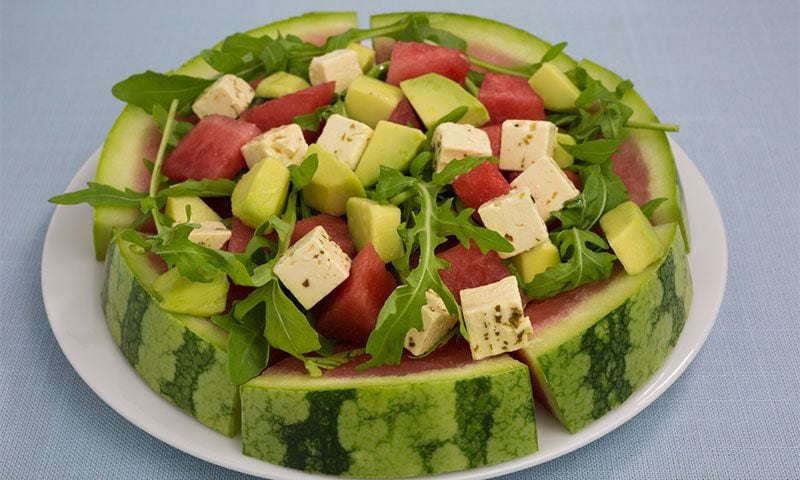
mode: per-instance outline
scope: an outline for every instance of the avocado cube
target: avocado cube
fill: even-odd
[[[403,98],[403,92],[397,87],[368,76],[362,75],[354,80],[350,85],[345,96],[345,108],[349,117],[365,124],[374,129],[379,121],[388,119],[397,105]]]
[[[280,214],[284,209],[287,197],[290,179],[290,173],[280,160],[273,158],[267,158],[254,166],[250,171],[243,175],[234,188],[231,199],[232,213],[246,225],[256,228],[271,216]]]
[[[548,240],[547,241],[515,256],[511,259],[513,263],[522,276],[525,283],[529,283],[536,275],[545,271],[548,267],[560,264],[560,257],[558,249],[553,243]]]
[[[222,313],[225,309],[229,283],[226,275],[221,273],[214,277],[212,281],[207,283],[192,281],[181,275],[178,268],[174,267],[158,277],[153,284],[153,289],[160,300],[160,306],[165,310],[172,312],[206,317]]]
[[[352,197],[365,197],[365,190],[356,174],[345,164],[337,159],[333,154],[324,150],[316,144],[312,144],[307,151],[307,157],[315,153],[318,159],[318,167],[310,183],[301,192],[302,200],[309,206],[321,212],[336,216],[343,215],[346,211],[346,202]]]
[[[385,121],[379,121],[355,171],[362,184],[366,187],[370,187],[376,183],[380,174],[380,166],[384,165],[399,170],[406,170],[416,154],[421,144],[426,140],[426,136],[418,129]]]
[[[626,272],[631,275],[639,273],[652,263],[659,259],[664,252],[664,247],[654,229],[647,218],[636,203],[629,201],[619,205],[602,216],[599,222],[611,247],[623,266]]]
[[[358,55],[358,59],[362,72],[366,72],[373,68],[375,64],[376,53],[373,49],[356,42],[347,45],[347,49],[355,51]]]
[[[556,142],[553,154],[553,158],[559,168],[564,169],[574,164],[574,157],[564,149],[563,145],[576,145],[576,140],[568,134],[558,133],[556,138]]]
[[[557,67],[550,63],[544,63],[529,80],[529,84],[533,89],[542,99],[546,109],[560,112],[567,111],[575,110],[575,102],[580,94],[579,90],[563,72]]]
[[[467,107],[468,111],[457,123],[468,124],[479,126],[484,124],[490,120],[488,111],[477,99],[457,83],[441,75],[432,73],[400,82],[401,89],[427,128],[430,128],[443,117],[457,108],[463,106]]]
[[[177,223],[186,223],[191,220],[193,223],[210,222],[221,222],[222,220],[218,214],[212,209],[199,197],[168,197],[165,206],[165,214]],[[189,207],[191,218],[187,217],[187,207]]]
[[[255,96],[259,98],[277,98],[311,87],[310,83],[301,77],[286,72],[280,71],[268,76],[259,82],[255,91]]]
[[[402,256],[403,252],[402,241],[397,231],[401,221],[401,210],[393,205],[382,205],[370,199],[353,197],[348,200],[346,207],[349,233],[357,249],[361,251],[368,243],[372,245],[384,263],[390,262]]]

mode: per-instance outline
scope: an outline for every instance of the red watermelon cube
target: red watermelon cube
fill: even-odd
[[[231,229],[231,237],[228,242],[227,247],[227,251],[233,253],[241,253],[245,252],[247,246],[254,234],[255,230],[244,224],[237,218],[234,217],[233,218]],[[264,236],[273,242],[278,242],[278,235],[274,232],[270,232]]]
[[[474,242],[470,242],[470,247],[466,248],[459,244],[436,254],[436,256],[449,262],[450,267],[439,271],[442,280],[460,304],[460,290],[477,287],[498,281],[510,275],[509,271],[495,251],[489,251],[484,254]]]
[[[436,73],[452,80],[463,86],[471,65],[469,61],[463,53],[456,49],[414,42],[396,42],[393,47],[386,80],[388,84],[396,85],[405,80],[431,73]]]
[[[293,244],[299,240],[317,226],[322,226],[331,239],[351,258],[356,255],[356,248],[350,236],[347,223],[344,218],[325,214],[319,214],[298,221],[292,233],[291,242]]]
[[[217,115],[212,115],[201,120],[178,144],[173,151],[163,162],[162,171],[170,180],[179,182],[190,179],[201,180],[205,178],[214,179],[231,178],[247,166],[240,149],[250,140],[261,133],[257,126],[247,122]]]
[[[497,124],[493,124],[485,125],[479,128],[485,132],[486,132],[489,138],[492,152],[492,156],[499,157],[501,145],[502,124]]]
[[[512,189],[509,183],[501,173],[497,164],[488,161],[482,163],[470,171],[457,177],[452,183],[453,188],[457,196],[461,199],[465,206],[477,210],[480,206],[486,202],[509,192]]]
[[[354,258],[348,278],[314,308],[316,319],[315,327],[323,336],[348,342],[361,346],[366,345],[369,336],[375,327],[378,315],[388,297],[397,286],[397,282],[384,264],[371,244],[367,244]]]
[[[241,118],[258,126],[263,132],[279,126],[290,124],[296,116],[313,113],[317,108],[331,104],[334,98],[335,82],[327,82],[278,98],[250,108],[241,113]]]
[[[394,109],[388,119],[388,121],[407,126],[423,130],[422,124],[418,116],[407,98],[403,98]]]
[[[477,98],[488,110],[492,123],[500,123],[509,119],[545,120],[545,115],[543,101],[539,95],[531,88],[526,79],[517,76],[493,73],[486,73]]]

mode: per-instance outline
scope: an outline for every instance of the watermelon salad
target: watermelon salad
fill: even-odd
[[[86,189],[50,199],[57,204],[90,203],[94,208],[94,249],[107,268],[102,301],[111,335],[137,373],[154,390],[210,428],[230,437],[241,433],[244,454],[295,469],[343,476],[400,477],[463,470],[531,454],[538,449],[534,398],[573,433],[622,403],[660,367],[680,334],[689,312],[692,290],[680,183],[665,132],[678,127],[661,123],[628,81],[589,60],[575,61],[564,52],[565,43],[551,45],[521,30],[485,18],[443,13],[401,13],[372,16],[369,28],[358,28],[354,13],[311,13],[231,36],[169,74],[146,71],[117,83],[111,92],[127,103],[104,144],[95,179]]]

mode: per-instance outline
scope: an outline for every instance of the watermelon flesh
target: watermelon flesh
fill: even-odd
[[[179,182],[191,179],[198,180],[207,179],[230,179],[247,166],[240,148],[261,132],[254,124],[217,115],[212,115],[201,120],[178,144],[170,155],[163,160],[162,173],[172,181]]]
[[[460,244],[456,245],[436,254],[440,258],[449,262],[450,266],[439,271],[440,277],[460,304],[460,290],[468,288],[474,288],[498,281],[510,275],[509,271],[496,252],[492,251],[483,254],[480,249],[474,242],[470,241],[470,247],[466,248]]]
[[[531,389],[526,367],[506,355],[472,363],[467,342],[452,342],[427,357],[417,360],[406,357],[400,364],[356,372],[355,367],[367,359],[365,355],[318,378],[309,377],[298,360],[290,359],[279,362],[241,388],[243,453],[272,463],[301,470],[350,477],[402,477],[426,475],[477,467],[536,452],[537,441]]]
[[[291,237],[291,244],[295,243],[317,226],[322,226],[330,238],[351,258],[355,256],[356,252],[355,246],[350,236],[347,222],[344,218],[326,214],[319,214],[297,221]]]
[[[241,113],[241,118],[258,126],[263,132],[279,126],[290,124],[296,116],[313,113],[317,108],[332,104],[334,96],[335,82],[327,82],[278,98],[250,108]]]
[[[399,85],[402,81],[431,73],[436,73],[450,79],[463,86],[471,65],[468,59],[458,50],[445,47],[413,42],[396,42],[393,47],[386,79],[387,84]]]
[[[511,187],[509,183],[501,173],[497,164],[488,161],[482,163],[470,171],[459,176],[452,184],[454,190],[457,196],[461,199],[465,206],[476,210],[484,203],[497,197],[504,195],[510,191]]]
[[[403,98],[391,113],[388,121],[402,125],[424,130],[422,123],[411,104],[407,98]]]
[[[489,138],[493,156],[499,157],[501,145],[502,124],[489,124],[489,125],[485,125],[479,128],[488,134]]]
[[[526,79],[516,76],[488,72],[484,75],[484,79],[479,91],[478,99],[487,109],[490,115],[490,122],[500,124],[507,119],[524,120],[546,120],[543,99],[531,88]]]
[[[378,315],[386,300],[397,286],[397,282],[388,270],[371,244],[367,244],[355,257],[352,263],[349,277],[314,308],[316,320],[315,327],[323,336],[348,342],[360,346],[365,346],[369,336],[375,327]]]

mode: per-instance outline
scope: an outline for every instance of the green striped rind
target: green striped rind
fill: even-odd
[[[692,296],[692,283],[684,244],[676,223],[656,227],[657,232],[669,250],[661,260],[640,274],[630,276],[623,273],[612,281],[609,287],[596,292],[573,309],[573,317],[584,321],[584,328],[575,328],[570,335],[563,334],[566,329],[562,324],[559,332],[549,332],[551,336],[520,352],[518,357],[532,368],[534,379],[549,408],[571,432],[577,431],[600,417],[625,400],[659,368],[675,345],[688,315]]]
[[[498,357],[457,368],[411,374],[401,377],[313,378],[303,374],[283,375],[266,373],[241,387],[243,453],[276,464],[307,471],[346,476],[373,477],[402,477],[448,472],[495,463],[537,451],[536,432],[529,373],[524,365],[508,357]]]
[[[412,13],[427,16],[432,26],[454,33],[467,41],[469,53],[486,60],[508,65],[539,62],[551,44],[525,31],[494,20],[463,14],[432,12],[398,12],[372,16],[370,20],[371,27],[378,27],[393,23],[403,17]],[[572,69],[576,64],[572,58],[563,53],[551,62],[564,71]],[[375,49],[384,53],[393,40],[386,38],[379,38],[374,41]]]
[[[230,383],[227,368],[227,355],[225,351],[226,333],[206,319],[172,314],[161,309],[149,292],[155,271],[146,258],[131,253],[127,247],[112,245],[106,261],[107,280],[101,295],[110,332],[125,357],[150,387],[210,428],[228,436],[236,435],[239,428],[238,388]]]
[[[128,105],[122,111],[105,140],[95,176],[95,182],[110,185],[119,189],[130,188],[141,191],[146,187],[141,184],[142,178],[149,176],[142,161],[145,151],[154,150],[160,135],[150,115],[137,107]],[[323,40],[329,35],[341,32],[358,25],[356,14],[352,12],[328,12],[324,13],[311,13],[276,22],[245,32],[254,36],[285,34],[293,34],[311,40]],[[138,212],[134,209],[115,207],[97,207],[94,211],[93,235],[96,256],[98,260],[103,260],[115,228],[126,227],[136,219]],[[182,65],[175,73],[206,78],[213,77],[216,73],[199,55]]]

